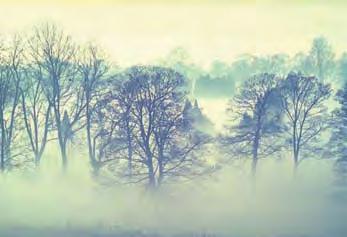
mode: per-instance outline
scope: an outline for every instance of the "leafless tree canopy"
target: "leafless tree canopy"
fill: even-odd
[[[289,132],[291,136],[290,144],[291,142],[295,166],[296,168],[300,161],[300,151],[308,146],[309,143],[326,128],[327,124],[326,120],[323,118],[327,116],[326,112],[326,108],[323,104],[329,97],[331,93],[330,86],[322,83],[315,77],[309,77],[298,74],[289,74],[284,81],[281,89],[282,99],[282,103],[288,122]]]
[[[45,23],[34,28],[29,35],[24,37],[18,35],[0,42],[0,165],[2,173],[17,167],[26,167],[29,162],[39,169],[48,143],[54,142],[58,145],[63,171],[69,168],[70,148],[86,148],[92,174],[96,179],[107,178],[128,183],[145,183],[151,188],[158,188],[164,183],[184,178],[188,179],[212,172],[224,162],[212,165],[207,163],[209,151],[219,149],[223,157],[251,158],[254,177],[260,158],[279,157],[291,150],[296,170],[301,161],[310,156],[305,153],[322,144],[321,135],[326,131],[332,131],[330,142],[338,147],[335,152],[328,154],[340,155],[345,153],[344,145],[345,95],[342,89],[337,96],[340,106],[330,116],[327,107],[332,90],[327,81],[338,74],[334,71],[340,68],[340,76],[345,77],[346,56],[342,56],[339,65],[335,65],[332,49],[324,38],[317,38],[308,54],[297,54],[289,64],[289,56],[279,54],[265,57],[245,57],[230,65],[216,61],[209,72],[187,63],[186,53],[181,49],[169,56],[169,62],[158,65],[141,65],[119,68],[109,61],[106,52],[94,44],[78,44],[60,28],[53,24]],[[206,94],[215,89],[220,93],[227,93],[230,100],[227,110],[230,120],[223,132],[216,131],[213,124],[206,116],[194,94],[202,92]]]
[[[103,96],[98,105],[99,112],[95,115],[101,118],[101,128],[98,133],[109,138],[102,140],[99,146],[101,150],[99,160],[106,162],[110,159],[119,159],[119,167],[123,163],[127,168],[125,175],[135,182],[147,180],[150,187],[157,187],[167,178],[195,175],[202,171],[195,153],[207,142],[206,138],[196,130],[183,128],[185,95],[184,88],[184,78],[179,73],[167,68],[144,66],[136,66],[130,68],[118,76],[118,80],[111,81],[111,91]],[[117,152],[121,157],[114,156]]]

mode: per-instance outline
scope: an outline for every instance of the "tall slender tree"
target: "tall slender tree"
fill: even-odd
[[[330,86],[319,81],[319,79],[315,77],[308,77],[300,74],[290,73],[283,82],[281,90],[282,105],[286,115],[287,119],[290,137],[290,143],[292,147],[294,167],[295,172],[296,171],[300,163],[304,158],[300,156],[302,150],[306,150],[310,148],[314,140],[327,126],[326,120],[323,118],[327,116],[324,102],[330,97],[331,91]]]
[[[233,155],[251,155],[252,159],[252,174],[255,175],[259,158],[262,155],[267,155],[276,151],[281,147],[273,140],[269,144],[268,140],[281,131],[281,110],[278,104],[279,93],[277,85],[278,83],[278,78],[273,74],[266,74],[259,74],[249,79],[243,84],[239,93],[230,102],[228,110],[232,116],[232,124],[227,127],[228,132],[222,140],[225,146],[233,152]]]
[[[87,140],[88,151],[90,162],[94,175],[97,176],[99,171],[100,165],[97,160],[95,143],[93,141],[93,133],[92,129],[93,121],[92,122],[93,107],[95,104],[99,94],[102,93],[102,79],[105,77],[109,67],[101,50],[94,45],[90,44],[80,51],[80,56],[78,64],[78,70],[82,77],[81,86],[83,89],[85,101],[85,113]]]
[[[22,84],[21,89],[21,102],[23,118],[25,129],[29,142],[31,150],[34,155],[34,161],[36,168],[40,167],[41,160],[48,141],[48,134],[52,126],[51,111],[52,113],[52,105],[46,99],[42,82],[43,78],[42,71],[38,68],[30,65],[26,68],[25,79],[25,83]]]
[[[16,35],[8,46],[4,44],[0,45],[1,50],[0,53],[0,121],[0,132],[1,130],[0,139],[1,137],[0,143],[1,147],[0,154],[0,168],[3,173],[7,167],[5,166],[11,167],[11,161],[14,155],[11,151],[16,132],[15,128],[18,123],[18,106],[20,103],[20,89],[23,72],[23,43],[20,37]]]
[[[67,35],[54,24],[45,23],[47,24],[34,28],[34,32],[30,39],[28,44],[31,63],[41,71],[43,76],[42,85],[45,96],[49,103],[52,107],[54,123],[57,133],[58,144],[60,149],[63,170],[66,170],[68,164],[67,149],[67,144],[75,132],[83,127],[79,123],[85,114],[83,112],[86,106],[84,94],[84,89],[81,85],[81,78],[78,73],[76,59],[77,47],[69,35]]]

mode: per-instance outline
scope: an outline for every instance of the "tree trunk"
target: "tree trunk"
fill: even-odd
[[[92,143],[91,132],[91,120],[89,102],[90,104],[90,96],[87,96],[86,113],[86,120],[87,118],[86,125],[87,135],[88,151],[90,163],[92,168],[92,172],[94,177],[98,177],[99,175],[99,165],[96,159],[95,153],[95,149]]]
[[[42,156],[38,153],[36,153],[35,156],[35,167],[37,171],[40,167],[41,157]]]
[[[297,147],[294,152],[294,154],[293,159],[294,163],[293,174],[295,178],[297,175],[299,163],[299,150]]]
[[[60,150],[61,154],[62,162],[62,169],[64,173],[67,171],[68,163],[67,155],[66,142],[61,139],[59,139]]]
[[[60,150],[62,162],[62,169],[64,173],[67,171],[68,162],[67,157],[66,144],[66,140],[64,132],[65,132],[62,126],[62,122],[60,116],[59,105],[53,105],[54,112],[56,125],[57,127],[57,131],[58,139]]]
[[[257,129],[253,142],[252,153],[252,175],[255,180],[255,177],[257,169],[258,157],[258,153],[260,137],[260,129]]]
[[[127,141],[128,145],[127,143],[128,159],[128,166],[129,178],[133,177],[132,176],[132,161],[133,151],[131,137],[131,131],[129,123],[129,121],[126,122],[127,136]]]
[[[2,174],[5,170],[5,151],[6,141],[5,136],[6,138],[5,129],[3,118],[3,113],[1,110],[1,119],[0,117],[1,121],[1,145],[0,143],[1,147],[1,160],[0,167]]]
[[[149,189],[154,190],[156,188],[156,184],[154,172],[153,166],[149,166],[148,171],[149,169],[148,177],[149,175],[148,179],[149,177],[149,181],[148,185]]]
[[[252,177],[255,179],[256,176],[257,166],[258,159],[256,154],[253,154],[252,165]]]
[[[156,183],[154,169],[153,165],[152,156],[149,154],[147,154],[147,158],[148,174],[148,188],[151,190],[155,190],[156,188]]]
[[[159,187],[162,183],[164,176],[164,169],[163,165],[164,159],[163,149],[161,146],[159,149],[158,163],[159,173],[158,181],[158,185]]]
[[[4,147],[3,140],[2,138],[1,151],[1,162],[0,167],[1,165],[0,169],[1,167],[1,172],[4,172],[5,170],[5,160]]]

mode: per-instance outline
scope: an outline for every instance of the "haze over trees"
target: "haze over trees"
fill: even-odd
[[[153,65],[135,65],[122,69],[110,61],[106,52],[94,44],[80,44],[54,24],[47,23],[35,27],[27,36],[16,35],[7,41],[2,41],[0,47],[0,165],[2,173],[33,166],[39,172],[42,162],[50,157],[45,156],[47,145],[55,144],[59,151],[62,171],[69,170],[70,149],[82,149],[86,151],[92,177],[97,180],[107,177],[118,182],[143,184],[150,189],[157,189],[168,183],[173,183],[209,175],[228,165],[224,160],[243,159],[252,161],[249,169],[255,179],[260,160],[264,158],[272,159],[277,158],[291,159],[295,170],[307,158],[317,158],[328,156],[339,164],[345,163],[345,135],[346,53],[337,58],[327,40],[321,37],[315,39],[308,53],[299,53],[293,57],[282,54],[263,56],[244,55],[231,63],[216,60],[208,70],[193,63],[187,51],[182,48],[176,49]],[[225,125],[225,131],[217,130],[199,99],[229,99],[227,110],[229,120]],[[209,160],[210,150],[217,151],[223,159]],[[316,148],[324,144],[330,144],[329,152]],[[328,108],[334,103],[334,108]]]

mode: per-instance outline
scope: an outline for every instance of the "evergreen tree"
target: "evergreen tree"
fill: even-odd
[[[214,125],[202,112],[197,100],[195,98],[193,106],[191,102],[191,101],[187,99],[184,107],[183,114],[184,128],[186,129],[193,128],[200,132],[207,134],[212,134],[215,132],[214,129]]]

